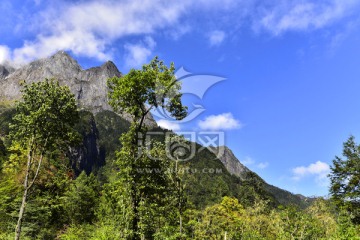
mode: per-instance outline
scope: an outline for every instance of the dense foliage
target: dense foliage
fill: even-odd
[[[250,172],[243,180],[229,173],[223,165],[210,150],[204,149],[189,161],[179,162],[169,159],[166,150],[165,130],[157,128],[151,130],[158,133],[151,143],[151,147],[134,145],[136,133],[140,131],[144,134],[147,129],[141,124],[148,111],[140,103],[137,110],[131,107],[129,114],[133,117],[133,123],[128,122],[112,111],[103,111],[95,114],[83,111],[74,128],[83,139],[70,148],[70,139],[54,135],[52,148],[47,149],[37,178],[27,197],[26,211],[24,212],[21,239],[64,239],[68,240],[91,239],[252,239],[360,239],[360,227],[355,217],[359,210],[358,205],[354,204],[359,199],[358,184],[359,148],[351,137],[344,145],[344,159],[335,158],[331,176],[333,197],[329,199],[315,199],[306,202],[287,192],[267,184],[257,174]],[[22,129],[18,121],[21,108],[13,109],[7,105],[0,112],[0,239],[14,239],[19,207],[22,201],[24,187],[24,178],[27,168],[28,150],[25,143],[11,137],[9,125],[15,126],[11,129]],[[139,76],[150,71],[152,76],[157,72],[171,85],[173,67],[168,68],[156,59],[141,71],[135,71],[125,79],[135,81]],[[155,85],[148,81],[144,89],[136,82],[128,88],[123,89],[129,100],[139,102],[131,95],[132,87],[139,87],[145,92],[137,97],[147,97],[153,101],[162,100],[152,98],[152,94],[145,95]],[[163,107],[182,118],[184,110],[177,97],[176,101],[164,103]],[[112,79],[114,92],[121,79]],[[172,95],[177,96],[176,92],[178,85]],[[39,112],[45,107],[38,106]],[[53,84],[47,81],[41,84]],[[216,171],[202,171],[212,169]]]
[[[129,130],[121,136],[122,149],[116,153],[116,165],[119,169],[117,176],[117,183],[115,187],[124,192],[122,195],[131,205],[124,211],[131,223],[129,226],[124,227],[124,231],[129,233],[123,236],[132,239],[151,238],[155,234],[161,222],[168,222],[172,220],[163,217],[165,213],[171,211],[171,206],[174,190],[177,185],[172,184],[172,174],[167,173],[167,170],[172,169],[171,161],[167,158],[164,145],[155,142],[151,143],[153,147],[146,146],[144,139],[147,133],[147,127],[145,123],[146,118],[152,108],[163,108],[173,117],[177,119],[181,119],[185,117],[187,108],[182,105],[181,100],[180,86],[176,80],[174,73],[175,68],[173,64],[168,67],[156,57],[149,64],[145,64],[141,70],[132,69],[128,74],[122,77],[115,77],[108,80],[109,92],[109,102],[113,109],[122,113],[128,114],[131,118]],[[156,173],[145,171],[148,169],[157,169]],[[158,224],[153,223],[154,218],[158,219]],[[180,233],[182,227],[180,223]],[[174,178],[181,179],[176,176]]]
[[[330,192],[334,201],[340,209],[346,209],[351,215],[353,222],[360,225],[360,146],[356,144],[353,135],[344,143],[343,156],[346,158],[344,159],[337,157],[333,160],[333,165],[331,168],[331,172],[330,176],[331,184]]]
[[[38,177],[45,158],[55,151],[63,151],[76,141],[77,134],[73,127],[78,118],[78,113],[75,98],[67,86],[61,86],[54,80],[44,79],[46,81],[29,84],[25,84],[22,90],[23,95],[21,101],[17,102],[16,107],[16,112],[13,118],[13,124],[10,125],[10,134],[12,141],[12,147],[17,147],[26,152],[26,161],[20,154],[15,161],[20,161],[20,164],[26,163],[23,180],[23,193],[15,234],[15,239],[20,239],[22,224],[27,203],[27,199],[34,184]]]

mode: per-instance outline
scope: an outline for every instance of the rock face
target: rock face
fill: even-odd
[[[219,159],[224,165],[229,172],[234,175],[239,177],[240,179],[245,180],[246,178],[246,174],[251,171],[245,166],[237,159],[233,153],[228,147],[224,146],[220,146],[218,150],[218,152],[223,152],[223,153]]]
[[[59,80],[60,84],[69,86],[72,92],[78,100],[79,106],[84,109],[89,110],[92,112],[97,112],[102,109],[110,110],[110,106],[106,103],[107,93],[106,81],[108,77],[121,76],[121,74],[112,62],[108,62],[100,67],[82,70],[78,63],[66,53],[62,51],[48,58],[37,60],[18,69],[1,80],[0,99],[13,100],[21,98],[21,91],[20,83],[24,81],[27,83],[31,83],[44,80],[46,78],[54,78]]]
[[[5,66],[0,66],[0,99],[10,101],[20,99],[21,95],[21,82],[31,83],[44,80],[46,78],[54,78],[59,80],[60,84],[69,86],[70,90],[74,94],[78,101],[79,108],[85,110],[89,111],[95,114],[104,110],[112,110],[108,103],[107,98],[108,89],[106,83],[107,79],[116,76],[120,78],[121,74],[113,62],[109,61],[98,67],[93,67],[84,71],[76,61],[64,51],[60,51],[50,57],[34,61],[16,70]],[[157,125],[150,115],[144,123],[150,126]],[[125,119],[129,120],[129,116],[123,115]]]
[[[81,134],[83,138],[82,142],[79,146],[75,147],[69,149],[68,155],[71,161],[71,166],[75,173],[75,175],[79,175],[83,170],[88,174],[97,169],[105,164],[105,153],[100,148],[100,142],[99,133],[96,122],[93,115],[89,112],[85,113],[84,112],[81,114],[82,124],[79,124],[78,130]]]
[[[7,64],[6,63],[2,65],[0,65],[0,79],[3,79],[13,72],[15,71],[15,69]]]
[[[106,82],[108,78],[115,77],[121,77],[121,74],[115,65],[109,61],[100,66],[84,70],[81,67],[70,55],[63,51],[59,51],[54,55],[48,58],[40,59],[32,62],[20,68],[16,69],[7,64],[0,65],[0,113],[3,113],[2,108],[6,109],[12,105],[14,101],[21,98],[21,83],[25,81],[27,84],[44,80],[46,78],[54,78],[58,80],[61,85],[67,85],[75,96],[79,107],[82,111],[81,116],[81,120],[78,127],[83,139],[80,145],[69,150],[69,155],[72,167],[77,175],[82,171],[90,172],[104,165],[107,152],[114,152],[115,150],[106,149],[103,147],[111,134],[112,139],[118,140],[122,132],[126,131],[125,124],[118,119],[127,119],[122,121],[126,122],[130,120],[130,116],[124,114],[120,115],[113,112],[107,100],[108,90]],[[105,136],[100,137],[98,127],[102,130],[101,132],[104,136],[104,127],[102,122],[106,118],[121,124],[121,126],[115,126],[122,130],[116,134],[110,133]],[[157,125],[149,113],[145,121],[145,125],[152,127]]]

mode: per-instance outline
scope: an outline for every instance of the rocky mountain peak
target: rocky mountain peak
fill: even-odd
[[[95,114],[104,110],[112,110],[107,101],[108,88],[106,83],[107,79],[115,76],[120,77],[121,73],[113,62],[109,61],[100,66],[84,70],[80,66],[77,61],[64,51],[59,51],[52,56],[34,61],[17,69],[10,69],[0,65],[0,100],[13,101],[21,98],[21,88],[20,83],[23,81],[29,83],[41,81],[47,78],[55,78],[63,85],[67,85],[78,100],[79,109],[88,110]],[[156,124],[150,115],[146,124],[156,127]],[[129,117],[124,115],[127,120]]]
[[[228,147],[224,146],[219,146],[217,150],[217,152],[221,152],[223,153],[219,158],[219,160],[223,163],[226,168],[230,173],[235,175],[239,177],[239,178],[243,180],[246,178],[246,174],[251,171],[245,166],[237,159],[233,153]]]
[[[0,64],[0,80],[3,79],[9,75],[13,72],[15,71],[15,67],[14,69],[11,65],[6,62],[2,64]]]
[[[75,70],[81,70],[81,68],[77,61],[70,56],[69,54],[64,51],[59,51],[49,58],[47,58],[43,59],[43,62],[50,63],[57,67],[64,67],[70,69],[68,68]]]
[[[9,71],[8,70],[5,66],[1,65],[0,66],[0,79],[2,79],[9,75]]]
[[[111,61],[108,61],[104,63],[101,67],[102,69],[106,69],[110,71],[118,70],[117,69],[117,68],[115,64]]]

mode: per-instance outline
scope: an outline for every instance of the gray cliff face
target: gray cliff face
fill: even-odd
[[[55,78],[63,85],[67,85],[78,100],[80,108],[88,110],[95,113],[102,109],[106,110],[110,110],[110,107],[107,103],[107,93],[106,80],[110,77],[121,76],[121,74],[113,63],[109,62],[106,63],[100,67],[86,70],[82,70],[79,64],[65,52],[61,51],[48,58],[37,60],[26,65],[18,69],[4,78],[0,82],[0,99],[15,100],[21,98],[21,88],[20,83],[24,81],[27,83],[31,83],[41,81],[47,78]]]
[[[100,148],[100,140],[99,133],[96,122],[93,115],[90,113],[82,113],[81,117],[83,121],[83,125],[79,124],[78,127],[79,133],[82,135],[83,139],[82,143],[79,146],[70,148],[68,153],[71,163],[72,168],[76,174],[74,175],[79,175],[83,170],[89,175],[93,170],[98,169],[105,164],[105,157],[104,153]]]
[[[0,80],[3,79],[9,75],[13,72],[15,71],[15,69],[9,65],[5,63],[2,65],[0,65]]]
[[[251,171],[245,166],[237,159],[233,153],[228,147],[224,146],[220,146],[219,148],[218,146],[218,152],[223,152],[223,153],[219,159],[224,165],[229,172],[234,175],[239,177],[240,179],[245,180],[246,178],[246,174]]]
[[[111,107],[108,103],[107,98],[108,92],[107,79],[115,76],[120,78],[121,74],[115,65],[109,61],[98,67],[83,70],[76,60],[75,60],[64,51],[60,51],[51,57],[37,60],[17,69],[12,68],[9,64],[0,65],[0,113],[3,113],[2,105],[4,105],[4,111],[8,110],[8,105],[12,105],[13,101],[21,99],[22,82],[30,83],[42,81],[46,78],[55,78],[62,85],[66,85],[75,96],[80,110],[86,110],[81,112],[81,120],[78,124],[77,128],[82,137],[82,142],[79,146],[69,149],[68,155],[70,158],[72,167],[77,175],[83,170],[88,173],[104,165],[107,152],[115,151],[116,150],[105,149],[103,146],[109,136],[104,136],[100,137],[98,127],[104,132],[104,127],[102,122],[106,118],[122,125],[114,127],[122,129],[122,131],[112,138],[118,139],[122,133],[128,128],[123,129],[126,124],[121,121],[121,119],[131,120],[129,115],[123,114],[120,115],[113,112]],[[149,127],[158,126],[149,113],[144,123]],[[94,121],[97,117],[98,122]],[[9,122],[12,120],[10,116]]]
[[[68,86],[77,99],[78,103],[80,109],[89,111],[95,114],[104,110],[112,110],[108,103],[107,98],[108,89],[106,83],[107,79],[116,76],[120,78],[121,74],[115,65],[110,60],[99,67],[93,67],[84,71],[76,61],[64,51],[60,51],[50,57],[34,61],[16,70],[5,66],[0,66],[0,99],[10,101],[20,99],[21,95],[21,82],[31,83],[41,81],[47,78],[54,78],[59,80],[60,84]],[[150,115],[144,123],[149,126],[156,126],[156,124]],[[129,116],[123,115],[125,119],[130,120]]]

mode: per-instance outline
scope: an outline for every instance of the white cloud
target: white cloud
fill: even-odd
[[[328,164],[320,161],[315,162],[317,163],[313,163],[306,167],[302,166],[294,168],[293,171],[295,175],[299,176],[303,176],[309,174],[320,174],[325,172],[329,172],[329,168],[330,169]]]
[[[256,162],[250,157],[246,157],[245,159],[240,161],[241,163],[247,166],[254,164]]]
[[[161,30],[165,30],[173,34],[175,39],[192,30],[189,26],[189,22],[183,23],[184,18],[204,11],[209,14],[228,14],[217,24],[211,24],[218,28],[231,24],[231,28],[238,28],[235,23],[241,26],[244,22],[252,21],[258,30],[265,29],[275,35],[291,30],[303,31],[325,27],[338,20],[356,13],[359,0],[335,0],[315,1],[305,0],[301,1],[295,0],[284,1],[280,0],[269,1],[265,4],[260,1],[256,2],[228,0],[224,1],[208,0],[187,0],[170,2],[165,0],[144,0],[122,1],[105,0],[101,1],[49,1],[33,0],[26,3],[37,4],[35,12],[18,8],[12,1],[0,1],[0,18],[2,25],[0,30],[2,34],[14,33],[18,36],[26,36],[23,45],[11,50],[10,56],[17,62],[23,63],[34,59],[48,56],[59,50],[72,51],[75,55],[95,58],[101,61],[111,59],[116,53],[113,44],[117,44],[126,37],[141,37],[154,34]],[[221,44],[227,36],[223,31],[216,30],[207,35],[210,45],[215,46]],[[140,47],[131,47],[132,43],[122,42],[140,59],[149,53]]]
[[[268,167],[269,165],[269,163],[267,162],[261,162],[256,164],[256,163],[256,161],[250,157],[246,157],[244,158],[246,159],[239,161],[243,164],[247,166],[250,166],[255,164],[256,167],[260,169],[264,169]]]
[[[305,31],[313,29],[318,29],[327,26],[351,13],[353,7],[360,2],[353,0],[331,0],[319,2],[301,1],[294,0],[292,1],[275,1],[272,7],[265,9],[264,7],[260,16],[254,16],[255,28],[263,28],[269,31],[275,35],[279,35],[286,31]]]
[[[262,162],[258,164],[257,163],[257,167],[260,169],[264,169],[268,167],[269,163],[267,162]]]
[[[105,42],[96,38],[95,36],[89,33],[80,31],[71,31],[67,32],[62,32],[56,35],[47,37],[43,36],[38,36],[37,41],[33,42],[27,42],[20,48],[13,50],[13,60],[17,63],[25,63],[37,58],[45,57],[50,55],[56,51],[61,50],[71,50],[74,54],[97,58],[97,59],[102,60],[107,60],[111,58],[111,54],[105,52]]]
[[[242,126],[242,125],[238,120],[234,119],[233,115],[230,113],[222,113],[224,114],[216,115],[212,115],[205,118],[205,120],[201,121],[198,122],[198,125],[201,129],[206,130],[234,129],[243,127]]]
[[[188,33],[192,30],[192,27],[190,25],[182,23],[181,25],[175,26],[176,27],[168,32],[168,33],[171,38],[176,41],[180,39],[183,36]]]
[[[134,67],[138,67],[147,62],[152,53],[152,51],[156,45],[155,41],[150,37],[146,37],[144,41],[144,42],[139,43],[135,44],[125,44],[124,49],[125,47],[125,65],[132,68]]]
[[[330,167],[327,163],[319,161],[316,162],[311,164],[307,166],[302,166],[292,169],[293,175],[293,179],[298,181],[305,177],[310,176],[314,176],[317,183],[322,186],[326,186],[328,182],[327,176],[330,172]]]
[[[34,59],[48,56],[59,50],[66,50],[71,51],[76,55],[95,58],[99,60],[104,60],[111,59],[113,54],[113,49],[111,45],[116,41],[125,37],[130,36],[134,37],[152,34],[159,30],[179,26],[179,21],[182,16],[196,9],[204,11],[207,9],[224,9],[229,7],[234,1],[228,0],[225,5],[217,1],[199,1],[189,0],[170,2],[163,0],[149,0],[115,1],[110,0],[98,1],[83,1],[77,2],[65,1],[54,2],[43,4],[43,1],[35,0],[38,5],[44,4],[45,8],[28,16],[28,15],[17,18],[16,27],[26,32],[30,32],[36,35],[31,39],[25,40],[23,46],[13,49],[13,60],[23,64]],[[128,50],[134,54],[134,61],[144,58],[145,55],[149,54],[144,48],[127,44]],[[183,34],[190,30],[184,27],[178,34]]]
[[[339,46],[341,46],[346,39],[353,31],[353,30],[358,28],[360,24],[360,19],[356,19],[358,20],[348,22],[344,27],[338,30],[339,31],[335,33],[330,35],[330,42],[328,48],[328,54],[332,55],[336,51]]]
[[[174,3],[170,4],[166,1],[142,1],[87,1],[75,3],[66,3],[54,5],[37,14],[35,18],[27,20],[37,24],[37,29],[38,33],[33,40],[29,40],[25,41],[23,46],[14,50],[14,61],[21,62],[27,62],[33,59],[47,56],[59,50],[71,50],[74,54],[89,57],[93,57],[99,60],[105,60],[113,58],[110,46],[113,42],[126,36],[129,36],[152,33],[157,29],[170,26],[176,22],[185,10],[185,3]],[[135,60],[141,58],[144,54],[144,49],[129,44],[128,49],[135,55]]]
[[[216,31],[212,31],[209,35],[209,40],[210,46],[217,46],[221,44],[224,40],[226,36],[225,32],[217,30]]]
[[[157,123],[160,127],[166,129],[175,131],[179,131],[180,129],[180,125],[177,123],[172,122],[162,119],[160,120],[158,120]]]
[[[10,50],[7,46],[1,45],[0,46],[0,64],[3,64],[5,61],[10,59]]]

